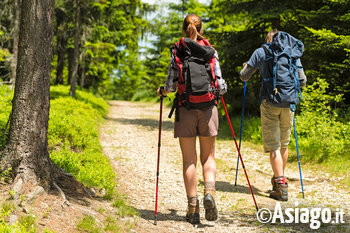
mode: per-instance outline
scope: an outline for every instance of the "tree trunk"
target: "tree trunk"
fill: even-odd
[[[13,58],[14,56],[13,62],[11,68],[12,69],[11,76],[11,82],[13,86],[15,86],[16,74],[17,65],[18,55],[18,46],[19,34],[20,14],[20,8],[21,0],[14,0],[13,11],[14,22],[13,35]]]
[[[81,77],[80,86],[81,88],[85,88],[85,77],[86,79],[85,70],[86,65],[85,60],[85,50],[83,50],[81,54],[82,54],[81,57]]]
[[[72,75],[70,85],[71,83],[70,92],[70,96],[75,96],[77,81],[77,76],[79,60],[79,50],[80,30],[80,1],[78,0],[76,0],[76,8],[77,6],[75,23],[74,36],[74,51],[72,69]]]
[[[53,167],[48,152],[48,143],[47,138],[50,102],[50,76],[52,49],[53,27],[53,14],[54,0],[26,0],[21,2],[21,15],[18,52],[18,65],[16,77],[15,91],[10,126],[9,140],[0,158],[0,171],[11,167],[17,176],[16,180],[21,179],[23,183],[29,183],[35,186],[40,185],[48,189],[52,180],[51,169]]]
[[[58,29],[57,34],[57,56],[58,56],[57,60],[56,75],[56,79],[55,84],[63,84],[63,73],[65,61],[65,46],[66,42],[64,34],[66,32],[62,31],[64,30]]]
[[[71,85],[70,84],[72,79],[73,68],[74,50],[73,48],[69,48],[67,49],[68,63],[68,80],[67,84]]]

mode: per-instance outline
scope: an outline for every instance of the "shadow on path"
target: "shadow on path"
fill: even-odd
[[[159,125],[159,120],[151,119],[146,119],[142,118],[138,119],[118,118],[105,117],[105,119],[112,121],[115,121],[123,124],[130,125],[135,125],[142,126],[148,129],[149,130],[153,130],[158,129]],[[164,121],[163,119],[162,124],[162,130],[164,130],[168,131],[173,130],[173,122],[169,121]]]
[[[250,190],[248,185],[245,186],[237,184],[235,187],[235,185],[225,181],[216,181],[216,189],[217,191],[228,192],[242,193],[251,194]],[[268,195],[263,191],[259,189],[252,185],[252,188],[254,195],[265,197],[268,197]]]
[[[185,216],[180,215],[176,212],[178,211],[173,209],[169,209],[167,210],[171,212],[167,214],[162,213],[158,211],[157,216],[157,221],[169,221],[182,222],[186,222]],[[140,217],[144,219],[153,224],[154,224],[155,214],[154,210],[142,209],[137,209],[140,214]],[[201,223],[197,226],[198,228],[213,227],[212,225],[204,224]]]

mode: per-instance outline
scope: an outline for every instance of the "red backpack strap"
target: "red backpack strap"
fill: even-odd
[[[200,40],[198,43],[205,46],[209,46],[213,48],[213,47],[208,40],[204,38],[205,39]]]

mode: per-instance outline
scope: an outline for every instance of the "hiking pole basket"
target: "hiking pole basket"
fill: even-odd
[[[245,167],[244,162],[243,162],[239,147],[238,146],[234,132],[232,126],[227,110],[223,97],[224,96],[221,96],[221,100],[224,107],[225,113],[226,113],[227,119],[229,123],[232,135],[238,152],[239,157],[241,161],[242,166],[245,173],[246,178],[249,186],[250,191],[252,195],[257,212],[258,210],[259,212],[258,206],[255,199],[250,183]]]
[[[161,96],[160,99],[160,109],[159,122],[159,126],[158,143],[158,147],[157,164],[156,182],[156,189],[155,206],[155,216],[154,225],[157,225],[157,210],[158,204],[157,206],[158,200],[158,191],[159,173],[160,156],[161,138],[162,120],[162,110],[163,100],[163,96]]]
[[[295,112],[294,114],[293,121],[294,129],[295,139],[297,152],[298,160],[299,169],[300,175],[301,185],[303,198],[305,198],[304,193],[303,184],[302,177],[301,168],[300,161],[299,150],[298,145],[297,134],[295,120]]]
[[[244,86],[243,101],[242,107],[241,122],[240,130],[239,145],[239,150],[241,149],[241,145],[242,133],[243,125],[244,109],[245,103],[246,87],[246,82],[244,82]],[[239,163],[239,155],[237,155],[237,163],[236,168],[235,183],[235,187],[237,184],[238,169]]]

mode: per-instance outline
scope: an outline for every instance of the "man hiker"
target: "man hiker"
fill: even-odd
[[[264,148],[265,152],[270,154],[270,161],[274,175],[271,180],[273,189],[269,197],[282,201],[288,201],[288,185],[284,173],[288,157],[288,147],[294,117],[295,105],[299,103],[298,92],[300,93],[300,86],[306,85],[306,77],[301,64],[300,59],[303,49],[303,44],[298,40],[287,33],[275,30],[267,33],[266,39],[266,43],[254,51],[249,60],[243,64],[243,68],[240,73],[240,79],[247,82],[257,69],[259,69],[262,83],[259,96],[262,136]]]

